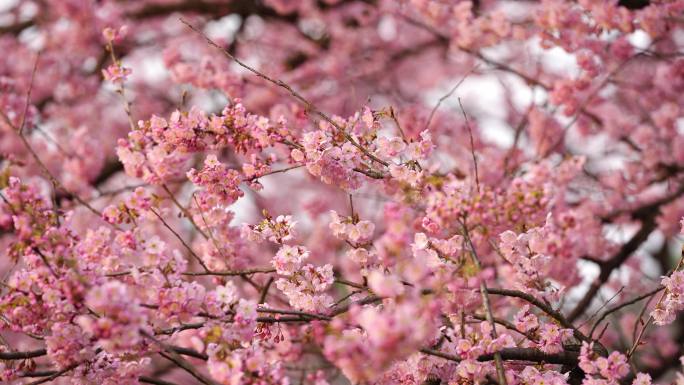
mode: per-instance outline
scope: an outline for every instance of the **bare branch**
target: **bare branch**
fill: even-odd
[[[583,297],[569,315],[567,319],[571,322],[577,319],[589,306],[604,283],[607,282],[612,272],[623,264],[633,252],[637,250],[642,243],[648,238],[652,231],[656,229],[655,216],[658,210],[654,210],[643,222],[639,231],[626,243],[619,250],[613,257],[601,265],[601,270],[599,274]]]
[[[467,78],[469,76],[480,66],[476,65],[470,69],[447,93],[440,98],[433,108],[427,120],[423,130],[429,129],[430,124],[436,112],[443,102],[447,99],[453,95],[453,94],[458,88]],[[392,110],[392,116],[394,119],[394,114]],[[460,105],[460,99],[459,102]]]
[[[480,190],[479,176],[477,158],[475,152],[473,135],[472,134],[472,130],[470,126],[468,118],[461,102],[460,97],[458,100],[459,106],[463,114],[465,121],[466,126],[468,130],[470,142],[470,148],[473,161],[474,165],[474,170],[477,189],[479,193]]]
[[[47,355],[46,349],[38,349],[38,350],[18,352],[0,352],[0,360],[19,360],[39,357]]]
[[[175,363],[179,367],[187,372],[205,385],[219,385],[219,384],[201,373],[192,365],[184,359],[170,346],[159,340],[155,337],[142,330],[141,329],[141,334],[145,337],[151,340],[161,347],[166,353],[162,352],[160,354],[165,358]]]
[[[32,71],[28,90],[25,103],[25,106],[18,131],[19,135],[22,135],[25,124],[28,111],[30,105],[31,95],[33,88],[35,79],[35,75],[37,71],[40,56],[40,52],[37,52],[34,64]]]
[[[183,239],[164,219],[155,209],[151,209],[152,212],[162,223],[181,243],[201,266],[208,272],[209,270],[208,268],[202,260],[192,249]]]
[[[614,306],[606,310],[595,322],[591,329],[589,335],[591,339],[595,330],[598,326],[606,317],[615,312],[625,307],[629,306],[654,295],[664,289],[661,285],[660,287],[638,296],[630,300],[624,302],[620,304]]]
[[[261,273],[274,273],[276,270],[272,268],[255,268],[251,269],[231,271],[209,271],[209,270],[202,272],[188,272],[182,273],[182,275],[191,276],[241,276],[254,274]]]
[[[532,348],[505,348],[495,353],[490,353],[479,356],[477,360],[482,362],[495,360],[496,355],[500,356],[502,360],[513,361],[526,361],[540,363],[571,365],[576,365],[578,361],[579,352],[568,351],[564,351],[554,354],[546,353],[540,350]],[[463,360],[459,357],[431,349],[420,349],[421,353],[442,358],[450,361],[459,362]]]

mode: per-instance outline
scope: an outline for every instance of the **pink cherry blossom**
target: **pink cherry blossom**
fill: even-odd
[[[115,84],[120,84],[126,81],[127,77],[132,73],[132,69],[114,64],[116,65],[111,65],[102,71],[105,80],[110,81]]]

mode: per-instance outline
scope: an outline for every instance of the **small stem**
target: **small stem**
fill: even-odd
[[[485,282],[483,278],[480,282],[480,290],[486,313],[485,313],[487,320],[490,324],[491,328],[491,335],[493,339],[497,339],[496,325],[492,310],[488,290]],[[464,220],[462,224],[463,234],[469,247],[473,262],[479,272],[482,268],[478,256],[471,239]],[[501,355],[499,352],[495,352],[494,357],[497,374],[499,385],[506,385],[507,383]]]
[[[201,266],[203,267],[205,271],[209,271],[208,267],[205,264],[202,260],[192,249],[183,239],[164,219],[156,210],[150,209],[151,211],[162,223],[181,243]]]

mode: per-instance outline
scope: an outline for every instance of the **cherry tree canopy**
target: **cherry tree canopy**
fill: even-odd
[[[684,382],[681,359],[684,355],[684,274],[680,247],[684,209],[684,0],[461,0],[19,0],[0,3],[0,381],[11,384],[333,384],[647,385]]]

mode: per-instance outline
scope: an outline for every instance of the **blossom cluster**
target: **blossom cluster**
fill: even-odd
[[[127,285],[116,281],[111,281],[93,289],[87,294],[86,304],[96,314],[90,315],[82,315],[76,321],[86,334],[98,340],[101,348],[110,353],[122,353],[132,351],[139,347],[142,341],[141,330],[146,327],[147,321],[146,315],[140,304],[132,301],[130,290]]]
[[[357,324],[361,329],[353,327],[345,328],[343,324],[333,325],[337,330],[325,337],[323,343],[325,356],[339,367],[348,379],[355,382],[370,381],[375,379],[398,358],[405,357],[427,341],[434,337],[433,316],[430,305],[418,307],[414,306],[409,303],[396,303],[382,309],[370,306],[353,310],[350,316],[352,325]]]
[[[288,215],[280,215],[274,218],[268,216],[263,221],[255,225],[244,224],[241,230],[242,237],[252,241],[260,242],[264,240],[282,244],[284,242],[293,239],[296,235],[295,226],[297,222],[292,220],[292,216]]]
[[[611,353],[608,357],[597,357],[593,350],[593,345],[585,342],[582,346],[579,360],[579,366],[583,371],[589,375],[593,375],[594,379],[585,379],[584,383],[589,384],[618,384],[619,380],[629,373],[629,366],[626,356],[616,351]]]
[[[365,220],[356,221],[352,218],[345,218],[341,217],[335,211],[331,211],[332,220],[329,226],[334,236],[340,239],[348,241],[357,244],[362,244],[371,239],[375,226],[372,222]]]
[[[174,111],[168,120],[154,115],[150,120],[138,122],[136,129],[128,134],[128,138],[119,140],[117,154],[129,175],[141,178],[150,183],[161,184],[181,176],[191,153],[212,149],[218,150],[229,146],[238,152],[242,153],[259,150],[272,145],[274,141],[287,134],[287,130],[280,124],[273,125],[267,118],[248,113],[241,103],[225,107],[220,115],[207,116],[202,110],[193,107],[189,112]],[[210,158],[209,167],[215,167]]]
[[[656,324],[663,325],[672,323],[675,319],[678,311],[684,309],[684,271],[675,271],[670,275],[662,278],[661,283],[664,287],[665,295],[657,305],[651,314]]]
[[[192,169],[187,174],[189,180],[194,184],[206,188],[198,194],[199,205],[204,208],[209,208],[219,204],[230,205],[245,194],[238,188],[241,181],[239,172],[228,168],[217,160],[216,156],[210,155],[205,159],[203,169],[199,171]],[[217,203],[212,203],[213,199],[217,200]]]
[[[329,264],[322,266],[315,266],[311,264],[302,265],[302,262],[308,258],[309,252],[305,247],[284,245],[278,251],[272,261],[277,273],[283,276],[275,281],[276,287],[283,292],[288,299],[291,306],[307,311],[320,311],[328,308],[334,300],[326,292],[333,283],[333,267]]]

